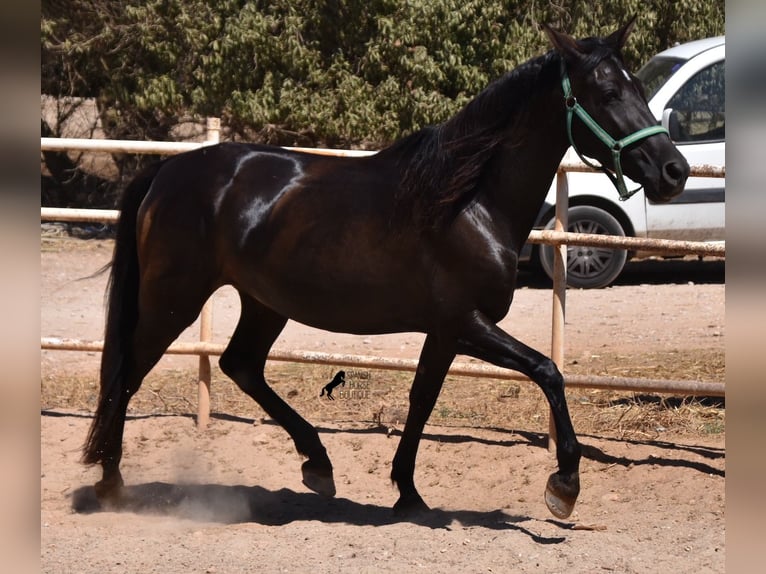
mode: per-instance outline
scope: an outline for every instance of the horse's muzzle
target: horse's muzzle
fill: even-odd
[[[657,189],[651,189],[651,186],[645,186],[645,190],[649,199],[657,203],[664,203],[668,202],[683,192],[687,180],[690,172],[690,168],[688,163],[682,155],[679,158],[663,164],[659,175]]]
[[[664,164],[662,168],[662,183],[664,187],[674,190],[673,196],[679,194],[683,191],[685,184],[690,172],[690,165],[683,159],[680,161],[671,161]]]

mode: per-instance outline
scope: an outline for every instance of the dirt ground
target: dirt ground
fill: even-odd
[[[211,423],[204,433],[195,428],[197,358],[167,355],[151,373],[132,402],[126,430],[123,469],[131,502],[122,512],[104,511],[96,504],[92,486],[100,473],[77,462],[97,396],[98,353],[41,351],[41,571],[46,572],[407,572],[723,572],[725,559],[725,406],[722,399],[669,397],[571,388],[567,394],[573,421],[584,450],[581,471],[582,493],[572,517],[560,521],[548,513],[542,497],[547,475],[555,470],[555,458],[546,449],[547,407],[541,394],[531,383],[449,376],[421,443],[415,480],[432,512],[427,516],[399,522],[390,510],[398,495],[387,477],[407,408],[408,373],[346,368],[348,384],[335,391],[335,402],[318,395],[337,367],[273,363],[267,369],[273,387],[316,426],[333,462],[338,493],[334,499],[323,499],[301,485],[300,459],[286,433],[214,368]],[[614,287],[593,291],[568,291],[565,372],[725,382],[725,290],[722,261],[633,263]],[[110,240],[82,240],[46,232],[41,241],[41,336],[101,339],[105,275],[78,281],[110,260]],[[356,337],[318,331],[290,323],[275,348],[410,358],[418,357],[422,335]],[[550,347],[551,294],[538,278],[525,276],[503,328],[544,352]],[[238,317],[238,302],[232,291],[222,290],[215,299],[213,340],[225,343]],[[196,323],[180,339],[194,341],[199,330]]]

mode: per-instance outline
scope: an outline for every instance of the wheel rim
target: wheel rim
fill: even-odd
[[[615,256],[614,249],[590,246],[569,246],[567,250],[567,271],[568,275],[584,279],[588,279],[607,270]],[[577,233],[602,234],[610,233],[606,228],[597,222],[590,220],[580,220],[569,226],[569,231]]]

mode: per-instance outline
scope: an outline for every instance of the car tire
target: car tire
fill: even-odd
[[[610,285],[620,274],[627,260],[627,251],[593,246],[568,246],[567,255],[567,286],[575,288],[601,288]],[[607,212],[599,208],[591,206],[575,206],[568,210],[568,231],[578,233],[587,233],[625,236],[625,232],[617,219]],[[541,244],[538,251],[540,265],[549,277],[553,278],[554,249],[551,245]],[[556,218],[551,218],[544,229],[553,229]]]

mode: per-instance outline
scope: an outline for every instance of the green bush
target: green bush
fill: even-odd
[[[598,35],[613,31],[635,13],[639,17],[625,56],[631,66],[638,67],[656,52],[675,43],[724,33],[724,1],[684,0],[672,3],[654,0],[562,1],[560,5],[534,0],[323,0],[220,1],[213,3],[196,0],[160,0],[116,2],[105,0],[43,1],[41,22],[42,92],[47,95],[95,98],[106,138],[172,140],[172,131],[182,120],[221,117],[227,138],[287,145],[379,148],[403,135],[451,116],[491,81],[518,64],[549,49],[539,23],[551,23],[577,36]],[[121,171],[133,173],[137,158],[116,158]]]

